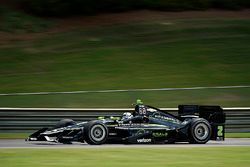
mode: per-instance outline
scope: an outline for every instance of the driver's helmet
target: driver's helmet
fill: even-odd
[[[126,120],[132,118],[134,116],[129,112],[125,112],[124,114],[123,112],[122,119],[122,120]]]

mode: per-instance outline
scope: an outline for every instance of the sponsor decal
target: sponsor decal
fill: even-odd
[[[168,135],[168,133],[166,132],[156,132],[152,133],[152,136],[155,137],[167,137]]]
[[[155,115],[154,117],[156,118],[165,120],[170,122],[177,123],[178,123],[178,120],[176,120],[172,118],[160,115]]]
[[[62,139],[73,139],[73,137],[71,136],[62,136]]]
[[[110,136],[116,136],[118,134],[116,133],[109,133]]]
[[[153,140],[151,139],[147,139],[143,138],[141,139],[137,139],[137,142],[140,143],[149,143]]]
[[[143,124],[137,123],[133,123],[125,124],[121,123],[121,124],[118,125],[120,126],[127,127],[140,126]]]

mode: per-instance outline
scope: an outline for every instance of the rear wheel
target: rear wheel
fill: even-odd
[[[84,137],[85,141],[89,144],[95,145],[99,145],[105,143],[107,139],[108,135],[108,131],[107,127],[103,123],[92,121],[88,123],[87,123],[85,127],[84,128]]]
[[[208,121],[202,118],[197,118],[199,119],[194,119],[192,123],[191,121],[190,132],[190,143],[197,144],[204,144],[208,142],[211,136],[211,126]]]

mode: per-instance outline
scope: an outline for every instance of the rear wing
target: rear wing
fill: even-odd
[[[179,105],[178,108],[178,116],[195,115],[205,119],[209,122],[212,128],[212,133],[211,140],[224,140],[225,136],[225,125],[226,115],[223,110],[220,106],[208,106],[190,105]]]

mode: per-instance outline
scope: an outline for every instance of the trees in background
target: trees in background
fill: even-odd
[[[20,3],[25,10],[34,14],[45,16],[64,16],[80,14],[94,14],[102,12],[118,12],[131,10],[142,9],[148,9],[168,11],[198,10],[203,10],[211,8],[230,9],[236,10],[239,9],[246,8],[250,7],[250,0],[13,0]]]

